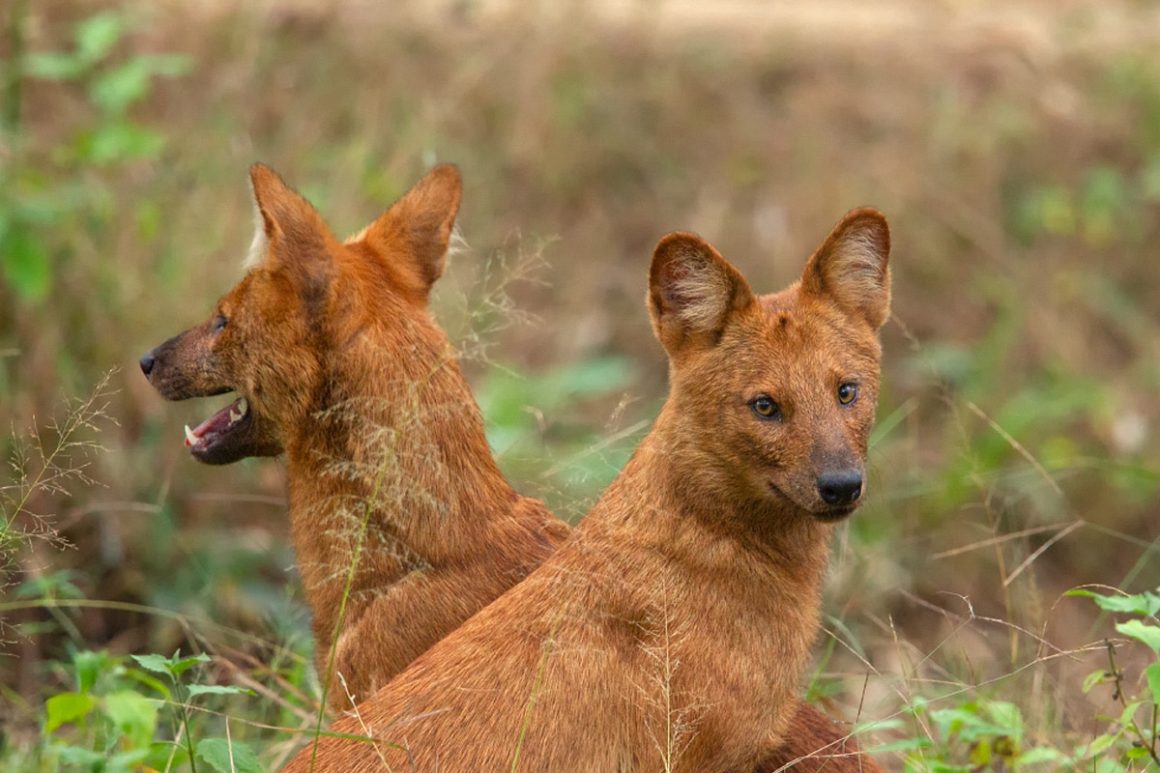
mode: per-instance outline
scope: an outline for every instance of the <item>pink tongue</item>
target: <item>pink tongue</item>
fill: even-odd
[[[230,423],[229,416],[231,411],[235,410],[241,398],[239,398],[192,429],[192,434],[200,440],[207,434],[214,432],[220,432],[228,428]],[[186,447],[190,445],[189,440],[186,438]]]

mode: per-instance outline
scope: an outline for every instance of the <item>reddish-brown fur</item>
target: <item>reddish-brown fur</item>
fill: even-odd
[[[319,674],[328,674],[331,642],[338,636],[328,699],[340,708],[368,696],[430,646],[530,572],[561,543],[568,530],[537,501],[519,496],[498,471],[486,442],[481,417],[447,339],[425,310],[428,288],[441,273],[461,190],[457,170],[440,165],[358,236],[344,244],[335,238],[315,210],[266,167],[254,166],[252,180],[267,249],[258,262],[220,302],[210,320],[161,345],[142,360],[151,381],[168,399],[181,399],[236,390],[249,401],[248,419],[194,452],[209,462],[228,462],[246,455],[287,454],[291,530],[305,592],[312,610]]]
[[[795,696],[818,623],[818,598],[833,521],[850,514],[856,503],[876,397],[880,351],[876,331],[888,315],[888,230],[881,214],[864,209],[847,215],[809,261],[800,284],[758,299],[740,274],[707,244],[691,234],[672,234],[658,245],[651,272],[649,302],[656,332],[670,355],[671,394],[649,436],[572,537],[537,570],[416,660],[390,684],[333,727],[337,732],[370,735],[376,743],[327,736],[294,760],[287,770],[368,770],[383,767],[426,770],[731,770],[774,769],[842,737],[813,709],[800,709]],[[836,500],[822,484],[837,475],[860,481]],[[859,769],[859,758],[837,758],[835,769]]]

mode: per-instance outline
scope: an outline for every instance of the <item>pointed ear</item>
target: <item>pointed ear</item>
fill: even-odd
[[[663,237],[655,249],[650,271],[648,305],[656,336],[671,354],[692,343],[710,347],[716,343],[732,315],[754,303],[755,297],[743,276],[710,245],[693,233],[677,232]]]
[[[379,256],[393,267],[404,269],[405,278],[424,298],[445,267],[447,253],[460,203],[462,184],[458,169],[449,163],[436,166],[362,232],[355,240],[361,239]]]
[[[323,219],[308,201],[289,187],[275,171],[264,164],[256,163],[250,167],[250,176],[257,221],[254,238],[243,266],[248,269],[262,263],[277,253],[277,259],[288,264],[290,260],[304,265],[320,261],[327,256],[326,247],[332,237]],[[277,244],[278,250],[271,250],[271,244]]]
[[[847,213],[809,260],[802,278],[802,292],[830,300],[849,315],[862,319],[874,329],[879,329],[889,316],[890,296],[890,280],[888,262],[890,247],[890,234],[887,220],[878,210],[863,208]]]

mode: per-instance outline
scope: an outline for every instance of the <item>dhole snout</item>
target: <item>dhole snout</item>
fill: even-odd
[[[204,463],[218,465],[229,464],[249,456],[278,456],[284,451],[272,423],[255,412],[238,379],[233,378],[215,350],[215,345],[226,324],[225,317],[216,313],[209,321],[174,336],[143,355],[138,362],[144,376],[165,399],[176,401],[242,391],[241,396],[193,428],[185,426],[185,444],[195,459]]]

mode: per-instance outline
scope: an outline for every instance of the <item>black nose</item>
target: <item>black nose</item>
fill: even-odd
[[[152,352],[148,352],[140,358],[139,363],[141,369],[146,378],[150,375],[155,363],[155,358]]]
[[[862,490],[862,472],[855,470],[845,470],[847,471],[831,472],[825,473],[819,476],[817,482],[818,491],[823,501],[830,505],[850,505],[858,499]]]

